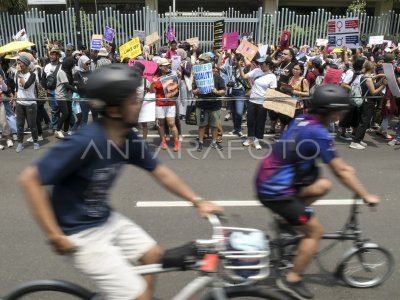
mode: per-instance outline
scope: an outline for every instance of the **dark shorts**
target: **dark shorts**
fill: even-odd
[[[286,198],[269,200],[265,199],[260,199],[260,202],[266,207],[286,220],[290,225],[295,226],[301,226],[307,224],[308,222],[314,214],[313,207],[309,206],[303,201],[295,197],[291,198]]]

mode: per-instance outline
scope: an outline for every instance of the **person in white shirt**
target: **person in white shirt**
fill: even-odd
[[[12,105],[16,105],[17,123],[17,130],[18,144],[16,150],[17,153],[21,152],[24,148],[23,143],[25,119],[27,120],[29,128],[31,129],[34,150],[40,149],[38,142],[38,132],[36,123],[37,111],[37,104],[35,100],[36,97],[35,92],[35,87],[36,77],[35,73],[29,71],[29,67],[31,63],[28,57],[24,56],[19,56],[17,63],[17,71],[15,79],[17,94],[16,104],[14,100]],[[25,98],[27,100],[21,100]]]
[[[271,70],[273,66],[272,58],[269,56],[267,57],[262,57],[256,60],[260,67],[253,70],[246,74],[244,74],[243,70],[239,63],[237,65],[240,71],[240,76],[244,79],[248,79],[253,80],[253,85],[249,101],[247,115],[248,139],[242,144],[249,147],[252,143],[257,150],[263,149],[259,142],[259,141],[263,139],[266,119],[267,117],[267,111],[263,106],[265,93],[269,89],[277,89],[277,79],[275,75]]]

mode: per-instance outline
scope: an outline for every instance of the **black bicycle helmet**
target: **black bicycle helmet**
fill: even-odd
[[[341,87],[333,84],[326,85],[317,86],[308,104],[309,112],[312,113],[322,115],[326,115],[334,111],[338,111],[349,110],[353,105],[350,98],[348,91]]]
[[[134,93],[141,83],[139,76],[137,74],[134,69],[123,64],[109,64],[96,70],[91,74],[89,76],[86,87],[87,94],[89,98],[95,98],[101,100],[105,106],[119,106],[121,102]]]

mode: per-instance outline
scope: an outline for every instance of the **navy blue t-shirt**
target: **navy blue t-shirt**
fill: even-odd
[[[110,140],[107,140],[104,129],[99,123],[94,122],[58,144],[36,163],[42,185],[52,185],[53,189],[51,197],[51,202],[59,225],[66,235],[70,235],[86,229],[98,226],[107,221],[112,209],[109,204],[108,195],[113,183],[120,172],[123,165],[129,163],[149,171],[153,171],[159,163],[148,149],[146,144],[131,131],[127,134],[124,146],[119,147]]]

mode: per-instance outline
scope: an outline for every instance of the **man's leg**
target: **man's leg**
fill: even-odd
[[[294,267],[288,272],[287,277],[288,282],[299,282],[302,278],[302,274],[312,259],[318,248],[319,242],[322,236],[323,232],[323,227],[315,216],[312,216],[310,220],[304,225],[295,227],[305,235],[301,241],[298,247],[298,253],[294,261]]]
[[[155,264],[160,262],[163,255],[163,251],[159,245],[156,245],[152,248],[139,259],[140,263],[145,265],[150,264]],[[154,288],[155,276],[153,275],[147,275],[143,276],[147,284],[147,286],[145,292],[138,298],[136,299],[140,300],[144,300],[151,299],[151,296]]]

